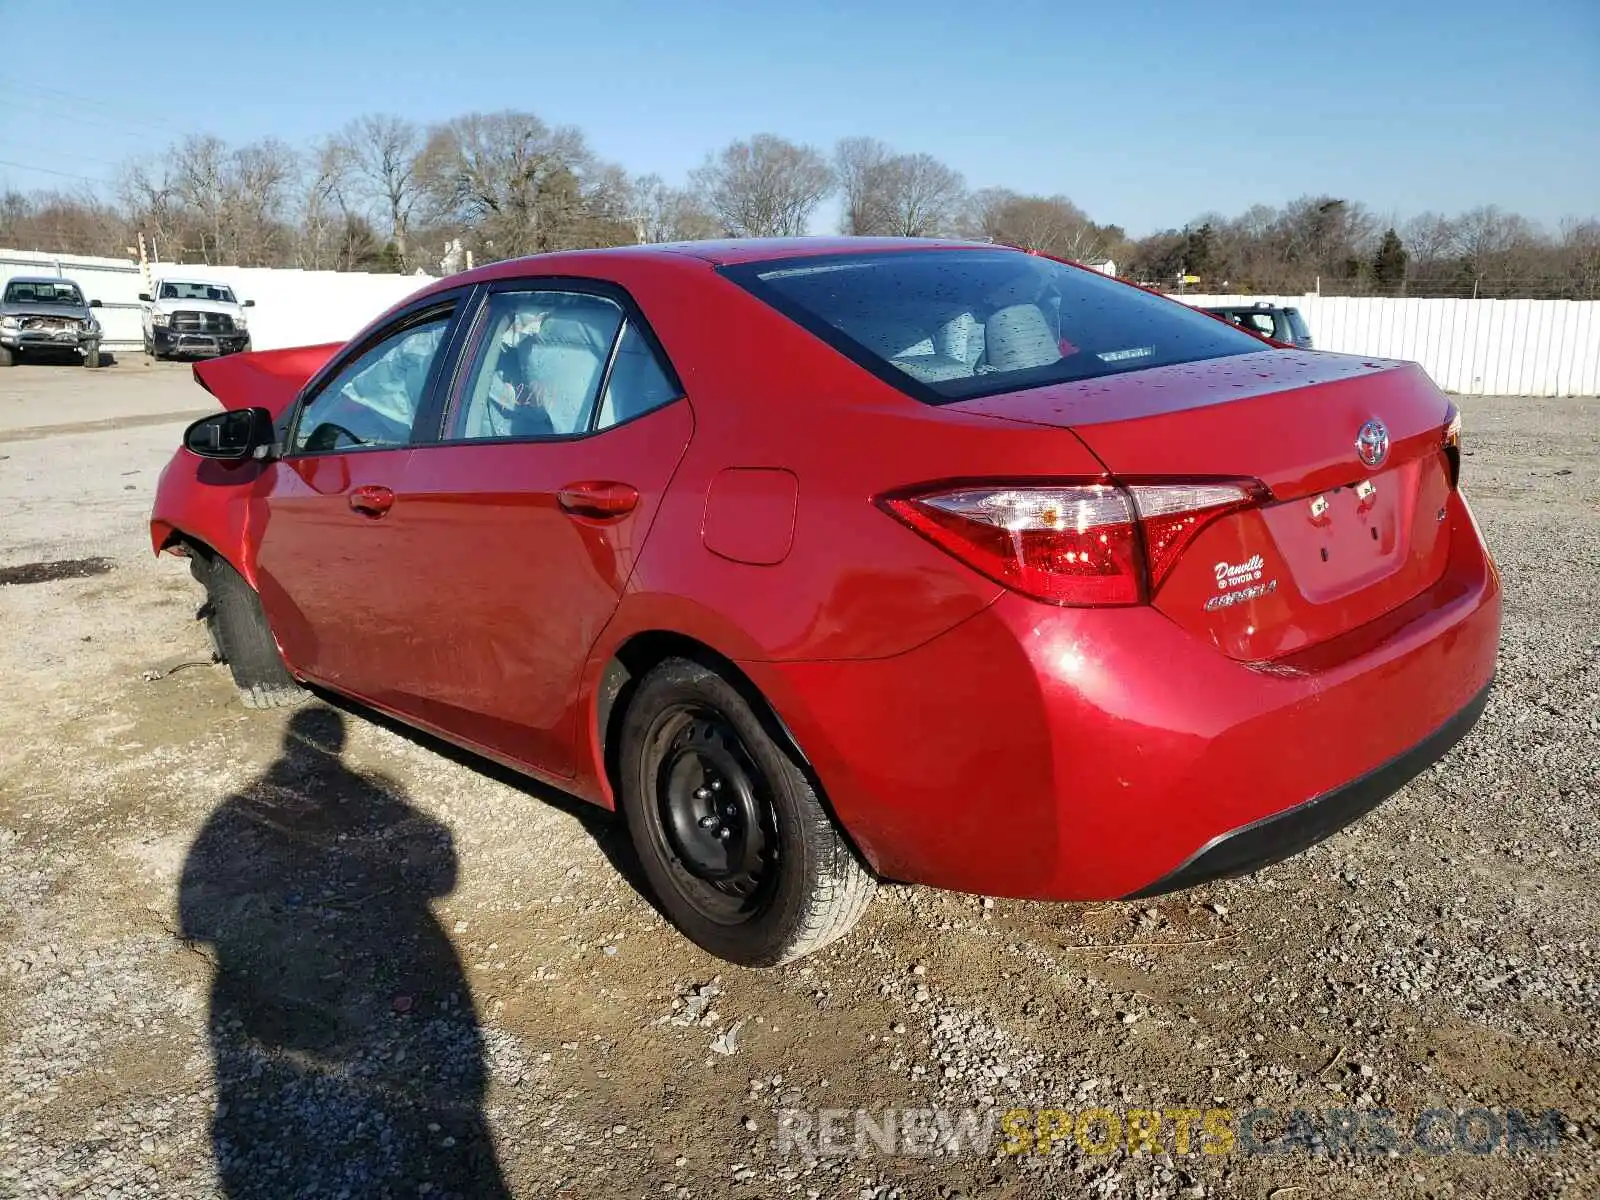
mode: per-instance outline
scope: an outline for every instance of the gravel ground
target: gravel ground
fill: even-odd
[[[180,562],[151,558],[144,525],[153,482],[188,412],[208,407],[183,370],[125,363],[99,373],[25,366],[0,375],[0,573],[43,561],[95,559],[61,580],[0,585],[0,1196],[147,1196],[1040,1197],[1593,1196],[1600,1193],[1600,832],[1600,401],[1466,398],[1466,488],[1505,574],[1506,622],[1499,677],[1485,719],[1446,760],[1348,832],[1254,877],[1138,904],[1031,905],[890,886],[847,942],[789,968],[756,974],[715,962],[681,940],[640,894],[619,832],[579,804],[356,712],[319,704],[285,715],[242,710],[193,617],[200,597]],[[1179,1151],[1168,1117],[1153,1151],[1090,1153],[1105,1121],[1042,1152],[1005,1153],[1006,1133],[939,1154],[829,1153],[804,1131],[837,1108],[852,1147],[857,1107],[882,1128],[885,1109],[1027,1110],[1020,1129],[1060,1120],[1034,1111],[1229,1109],[1236,1134],[1250,1109],[1395,1113],[1397,1151],[1356,1155],[1304,1137],[1282,1154]],[[1418,1113],[1479,1108],[1477,1129],[1558,1110],[1548,1148],[1425,1155],[1410,1143]]]

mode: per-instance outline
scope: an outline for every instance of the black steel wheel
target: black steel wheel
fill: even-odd
[[[672,866],[684,897],[710,920],[728,923],[760,907],[773,880],[779,845],[768,784],[730,721],[715,709],[693,703],[671,706],[658,714],[650,731],[647,753],[652,761],[655,798]]]
[[[641,679],[623,717],[619,757],[621,801],[635,849],[663,909],[686,935],[713,954],[744,965],[769,966],[793,960],[840,937],[856,923],[875,890],[875,880],[832,821],[809,778],[740,689],[707,666],[684,659],[668,659]]]

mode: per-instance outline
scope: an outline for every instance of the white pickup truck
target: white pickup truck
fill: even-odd
[[[145,354],[157,360],[175,356],[217,356],[249,350],[251,345],[245,308],[254,307],[254,300],[239,301],[229,286],[215,282],[168,277],[154,279],[151,292],[139,294],[143,307],[143,338]]]

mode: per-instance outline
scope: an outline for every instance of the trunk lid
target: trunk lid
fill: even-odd
[[[195,380],[227,409],[266,408],[276,420],[290,406],[302,387],[346,343],[328,343],[318,345],[233,354],[196,363],[193,370]]]
[[[1282,657],[1370,622],[1422,592],[1444,573],[1448,549],[1451,481],[1442,443],[1450,403],[1415,364],[1297,351],[1268,351],[984,398],[954,406],[1015,422],[1072,428],[1117,480],[1145,483],[1202,479],[1258,480],[1267,489],[1259,504],[1217,518],[1204,526],[1150,597],[1155,607],[1237,660],[1258,661]],[[1371,422],[1381,423],[1388,447],[1381,460],[1369,465],[1358,451],[1358,439]]]

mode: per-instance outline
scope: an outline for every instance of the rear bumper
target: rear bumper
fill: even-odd
[[[1494,670],[1500,627],[1499,579],[1465,503],[1454,494],[1450,562],[1435,586],[1379,620],[1288,658],[1264,664],[1233,661],[1152,608],[1081,610],[1053,608],[1010,595],[915,651],[877,662],[745,663],[805,752],[844,827],[874,867],[887,877],[991,895],[1068,900],[1112,899],[1178,888],[1292,854],[1361,815],[1446,751],[1474,722]]]
[[[1490,688],[1486,685],[1469,704],[1422,742],[1353,781],[1295,807],[1215,837],[1174,871],[1126,898],[1137,899],[1185,889],[1208,881],[1247,874],[1285,859],[1334,834],[1372,810],[1439,759],[1473,728],[1487,704]]]

